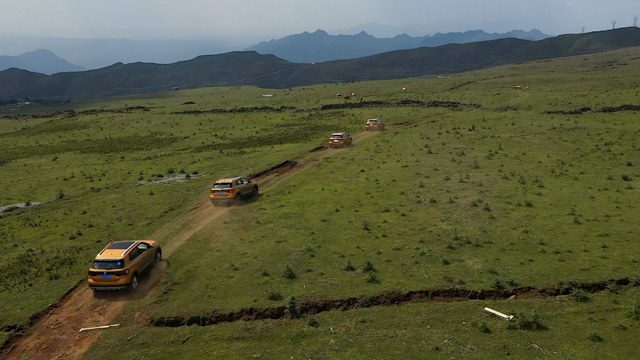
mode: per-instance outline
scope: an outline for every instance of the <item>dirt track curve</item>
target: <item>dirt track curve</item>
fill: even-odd
[[[99,293],[97,297],[87,286],[86,280],[82,281],[57,304],[40,315],[38,320],[27,330],[7,341],[0,353],[3,359],[79,359],[100,335],[100,331],[91,331],[79,332],[79,329],[110,324],[123,309],[129,301],[149,296],[162,277],[168,265],[168,261],[163,261],[160,265],[155,267],[141,284],[135,294],[113,293]],[[187,228],[175,236],[173,241],[163,246],[163,255],[166,260],[171,254],[207,225],[215,224],[214,220],[225,214],[230,209],[226,208],[213,207],[207,199],[157,230],[146,238],[153,239],[177,228]],[[344,149],[336,149],[329,152],[326,146],[316,148],[310,152],[254,175],[253,179],[258,182],[261,190],[311,165],[325,157],[344,151]],[[374,135],[376,132],[364,132],[353,135],[354,144]]]

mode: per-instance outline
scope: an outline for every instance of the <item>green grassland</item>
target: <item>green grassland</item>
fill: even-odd
[[[603,293],[592,296],[588,302],[578,302],[568,299],[529,299],[497,302],[487,301],[414,303],[400,306],[376,307],[346,311],[333,311],[296,319],[225,323],[210,327],[189,326],[174,328],[163,328],[135,325],[119,330],[107,330],[100,340],[85,356],[89,358],[119,359],[123,358],[148,358],[169,359],[182,357],[240,359],[254,358],[269,359],[385,359],[394,358],[419,359],[595,359],[603,357],[632,358],[637,357],[637,347],[634,343],[638,332],[638,320],[634,320],[629,312],[636,308],[629,298],[639,297],[638,289],[623,294]],[[492,317],[481,311],[484,306],[500,308],[531,320],[539,319],[536,323],[540,328],[536,330],[522,330],[500,318]]]
[[[454,288],[504,291],[526,286],[542,288],[561,287],[626,278],[638,284],[640,247],[637,243],[640,165],[638,111],[598,112],[603,107],[640,103],[640,49],[628,49],[610,53],[518,64],[440,78],[320,85],[278,91],[245,87],[189,90],[67,105],[74,109],[38,109],[43,116],[13,116],[0,118],[1,206],[30,202],[43,204],[2,213],[0,220],[0,327],[5,337],[14,327],[27,328],[30,316],[44,309],[82,279],[92,258],[110,239],[142,238],[207,198],[208,187],[218,176],[254,174],[320,146],[332,131],[362,132],[365,119],[381,116],[391,128],[362,140],[356,146],[329,155],[266,189],[257,201],[230,210],[170,255],[168,271],[151,297],[133,301],[122,316],[123,330],[111,330],[96,343],[86,357],[104,357],[105,349],[119,349],[113,356],[132,358],[208,357],[214,351],[226,357],[387,358],[393,356],[441,358],[500,358],[509,353],[516,357],[545,358],[543,350],[557,358],[595,358],[604,352],[628,359],[639,350],[631,338],[639,336],[638,291],[632,287],[557,299],[544,297],[502,301],[420,302],[399,306],[325,312],[312,317],[320,326],[310,326],[310,318],[231,323],[205,327],[156,328],[128,320],[141,313],[147,318],[206,316],[216,311],[285,306],[292,298],[338,299],[396,291]],[[545,331],[515,330],[481,312],[487,305],[513,313],[538,314]],[[345,102],[338,94],[352,92],[377,106],[322,110],[322,106]],[[451,101],[466,104],[456,108],[401,105],[402,100]],[[548,112],[572,110],[587,106],[595,111],[570,115]],[[169,235],[159,240],[168,245],[172,240]]]

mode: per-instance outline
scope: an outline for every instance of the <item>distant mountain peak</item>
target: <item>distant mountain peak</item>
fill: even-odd
[[[84,69],[56,56],[54,53],[47,49],[39,49],[24,53],[17,56],[0,56],[0,71],[11,68],[17,68],[26,70],[33,72],[47,74],[52,74],[60,72],[65,72],[82,71]]]

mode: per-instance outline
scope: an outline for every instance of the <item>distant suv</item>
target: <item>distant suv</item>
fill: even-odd
[[[352,136],[345,132],[338,132],[332,134],[329,140],[329,146],[332,147],[346,147],[352,144]]]
[[[210,189],[210,199],[214,206],[218,206],[225,203],[229,204],[231,202],[239,200],[244,198],[255,197],[259,194],[258,185],[252,180],[242,177],[230,177],[217,180]]]
[[[117,241],[109,243],[96,257],[91,267],[88,272],[88,283],[90,288],[94,290],[117,290],[129,288],[134,290],[138,287],[140,277],[143,273],[151,268],[154,263],[159,263],[162,259],[162,253],[161,248],[158,242],[153,240],[130,240],[128,241]]]
[[[376,130],[380,131],[385,129],[385,124],[383,120],[377,118],[375,119],[368,119],[366,123],[366,131],[375,130]]]

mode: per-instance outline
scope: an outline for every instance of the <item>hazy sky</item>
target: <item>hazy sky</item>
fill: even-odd
[[[221,38],[255,40],[267,40],[306,31],[325,30],[331,34],[346,33],[346,30],[370,23],[393,26],[412,35],[431,35],[437,32],[449,32],[482,29],[489,32],[504,32],[515,29],[528,30],[536,28],[550,35],[588,31],[611,29],[614,19],[618,27],[633,26],[635,16],[640,15],[640,0],[274,0],[270,1],[258,0],[0,0],[0,35],[20,35],[53,37],[151,39],[172,38]],[[378,37],[391,35],[373,33]]]

